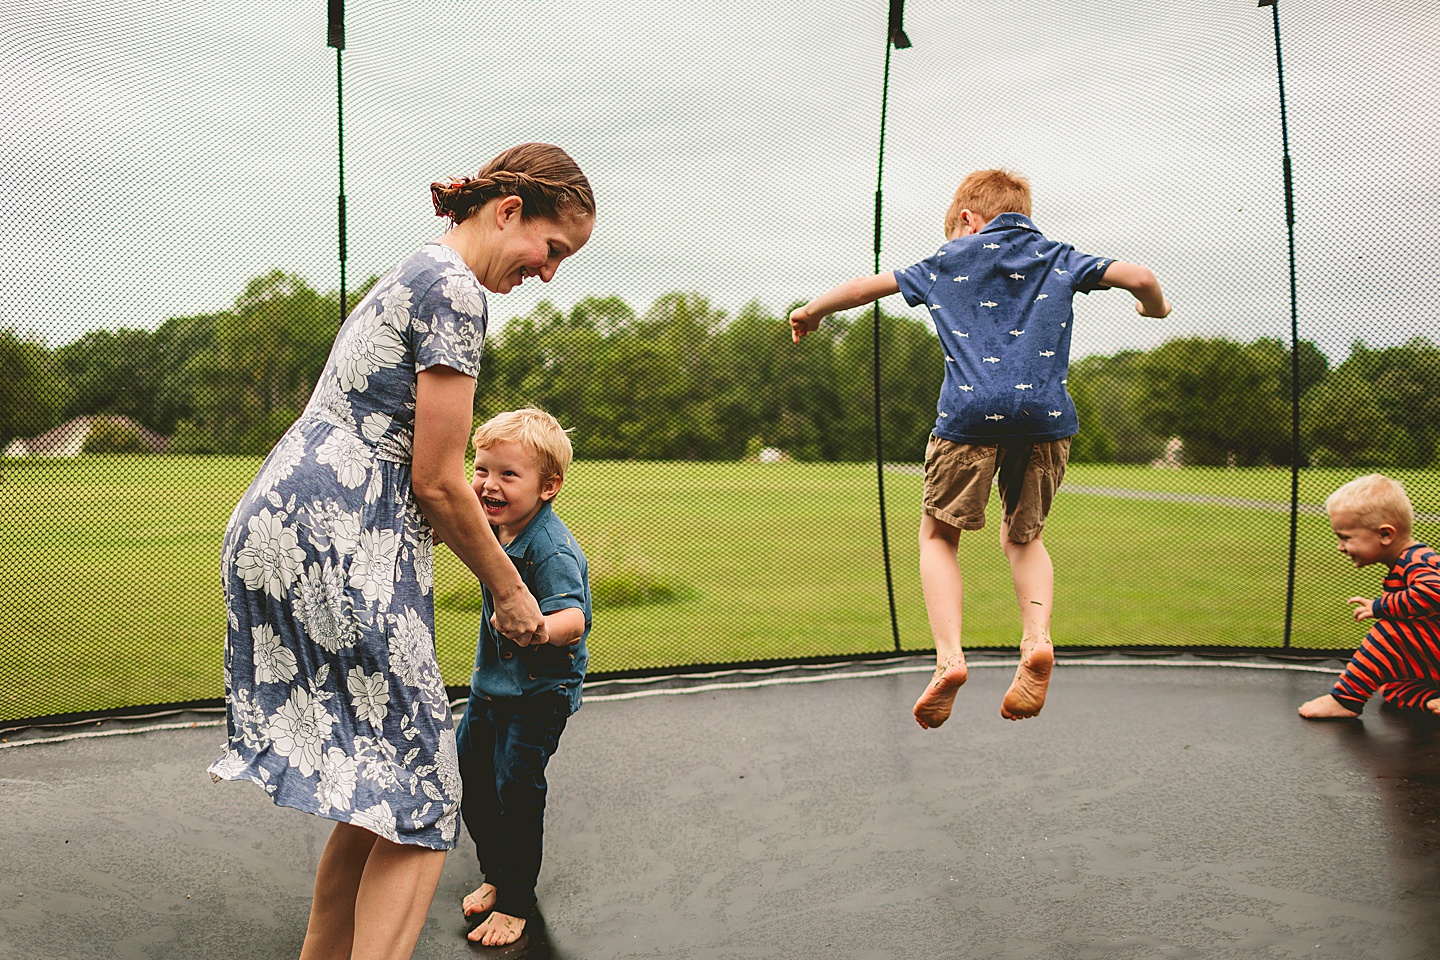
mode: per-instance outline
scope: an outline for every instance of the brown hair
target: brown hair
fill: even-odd
[[[1326,500],[1325,505],[1328,514],[1347,513],[1362,527],[1373,530],[1386,523],[1395,527],[1397,537],[1407,541],[1413,533],[1414,511],[1401,483],[1379,473],[1358,477],[1335,490]]]
[[[498,414],[479,426],[473,435],[472,442],[477,451],[488,449],[503,441],[517,443],[533,457],[544,480],[563,477],[570,465],[573,455],[573,448],[566,431],[551,414],[537,408],[524,408]]]
[[[1031,216],[1031,189],[1028,179],[1018,172],[1005,169],[972,171],[957,188],[945,218],[945,235],[951,236],[963,210],[968,209],[988,221],[1001,213],[1012,212]]]
[[[449,217],[456,225],[491,200],[506,196],[519,196],[522,201],[522,218],[536,217],[556,221],[565,216],[595,216],[595,202],[589,182],[574,160],[561,148],[545,143],[526,143],[508,149],[494,158],[475,175],[430,184],[436,216]]]

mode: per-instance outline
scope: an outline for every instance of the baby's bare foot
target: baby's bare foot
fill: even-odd
[[[1307,719],[1355,719],[1359,714],[1345,707],[1331,695],[1328,694],[1308,701],[1299,707],[1299,715]]]
[[[489,883],[485,883],[465,897],[462,902],[462,907],[466,917],[489,911],[494,907],[497,900],[497,888]]]
[[[467,934],[469,940],[485,946],[503,946],[516,942],[522,936],[527,920],[496,912],[488,917]]]
[[[1039,714],[1044,705],[1054,660],[1053,647],[1050,638],[1046,637],[1021,640],[1021,660],[1013,680],[1002,701],[1001,716],[1009,720],[1025,719]]]
[[[923,728],[928,729],[940,726],[949,718],[958,689],[965,683],[968,677],[968,670],[963,653],[949,658],[937,666],[933,679],[914,705],[913,712],[917,723]]]
[[[1434,697],[1427,702],[1424,709],[1436,715],[1440,715],[1440,697]]]

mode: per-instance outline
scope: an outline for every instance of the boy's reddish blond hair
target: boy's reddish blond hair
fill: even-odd
[[[531,455],[545,480],[564,476],[573,458],[573,448],[566,431],[551,414],[536,408],[524,408],[498,414],[479,426],[473,436],[473,445],[477,452],[504,442],[517,443]]]
[[[1031,190],[1028,179],[1020,173],[1006,169],[972,171],[961,183],[955,193],[945,218],[945,236],[951,236],[963,210],[967,209],[988,221],[1002,213],[1012,212],[1030,216],[1032,207]]]
[[[1338,512],[1347,514],[1363,527],[1373,530],[1384,524],[1393,525],[1398,538],[1408,540],[1413,532],[1414,510],[1402,484],[1382,474],[1376,473],[1359,477],[1339,487],[1326,499],[1325,506],[1328,514],[1333,515]]]

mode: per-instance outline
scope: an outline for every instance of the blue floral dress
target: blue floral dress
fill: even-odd
[[[434,651],[433,535],[411,492],[411,467],[417,372],[440,365],[476,376],[486,327],[486,302],[478,280],[453,250],[433,243],[411,255],[376,285],[344,322],[306,410],[276,445],[232,515],[223,543],[222,568],[228,625],[224,663],[229,741],[225,753],[208,768],[214,779],[251,780],[266,789],[276,803],[360,826],[392,841],[440,849],[454,848],[461,791],[451,714]]]

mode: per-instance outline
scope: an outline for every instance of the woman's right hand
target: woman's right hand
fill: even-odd
[[[503,597],[497,594],[495,598],[495,611],[491,618],[491,626],[497,633],[521,646],[543,645],[549,641],[545,620],[534,597],[522,584],[519,590]]]

